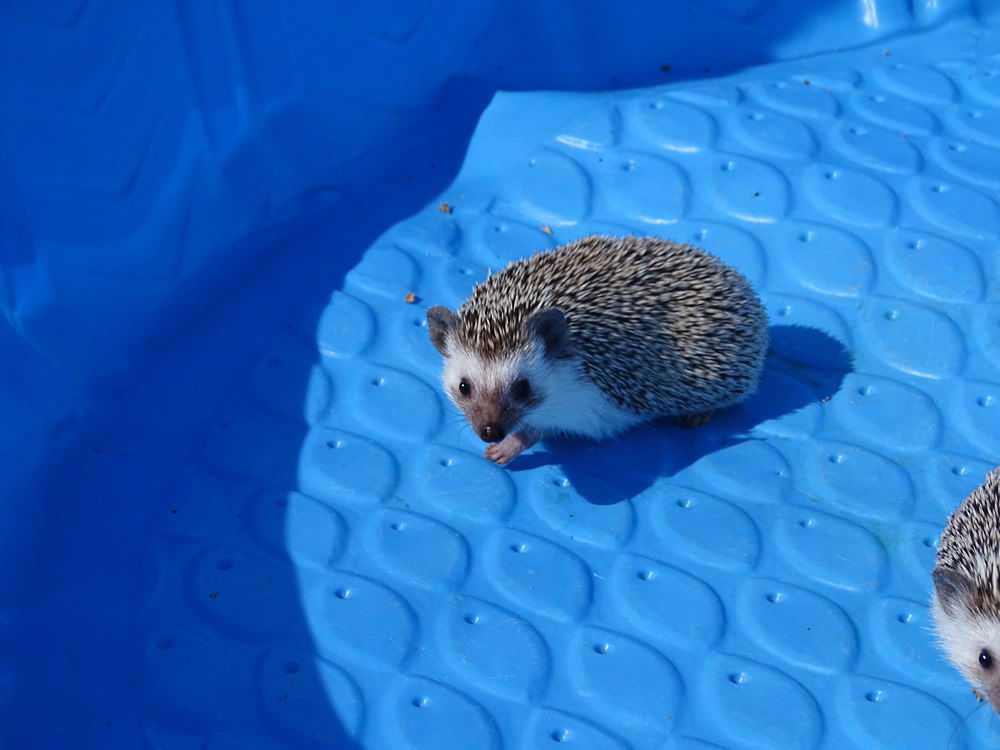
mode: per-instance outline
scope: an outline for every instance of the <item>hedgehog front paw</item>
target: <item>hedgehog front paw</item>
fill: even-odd
[[[512,439],[515,435],[509,435],[498,443],[490,443],[483,452],[483,455],[491,461],[502,465],[508,462],[524,449],[520,441]]]
[[[534,428],[526,427],[507,435],[501,442],[488,444],[484,451],[484,456],[490,460],[502,465],[507,463],[527,448],[534,444],[540,438],[540,434]]]

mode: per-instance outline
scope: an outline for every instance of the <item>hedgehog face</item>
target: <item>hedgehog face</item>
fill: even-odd
[[[499,441],[522,424],[530,413],[543,400],[529,362],[532,358],[513,356],[492,360],[484,360],[460,346],[455,346],[446,360],[442,380],[445,391],[449,397],[461,410],[476,434],[486,442]]]
[[[1000,715],[1000,620],[994,612],[984,610],[977,605],[973,584],[968,578],[949,568],[936,567],[933,574],[935,590],[932,602],[932,613],[942,647],[949,658],[973,687],[978,698],[988,700],[996,712]]]
[[[527,346],[505,355],[485,357],[460,341],[456,331],[458,320],[455,314],[445,308],[433,307],[428,310],[427,321],[432,344],[446,357],[442,380],[446,395],[463,413],[476,434],[486,442],[497,442],[526,422],[526,417],[543,402],[545,389],[541,386],[544,380],[546,351],[544,342],[536,336],[529,337]]]

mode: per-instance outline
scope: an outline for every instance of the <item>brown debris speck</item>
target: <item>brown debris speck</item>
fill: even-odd
[[[447,202],[443,201],[438,204],[438,211],[443,213],[450,214],[453,212],[453,209]]]
[[[415,303],[417,298],[414,292],[408,290],[402,299],[406,303],[411,304]]]
[[[546,224],[539,227],[540,231],[549,235],[553,235],[553,231],[552,228],[548,225]]]

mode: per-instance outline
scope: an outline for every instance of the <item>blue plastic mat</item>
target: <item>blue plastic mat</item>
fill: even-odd
[[[0,740],[15,748],[557,748],[979,748],[1000,744],[1000,723],[934,648],[927,608],[936,537],[949,512],[1000,458],[1000,15],[986,2],[639,2],[629,14],[591,4],[380,2],[335,8],[325,3],[91,3],[71,0],[0,7],[0,416]],[[482,444],[442,396],[423,318],[429,304],[456,305],[491,267],[591,232],[653,234],[702,246],[745,272],[769,307],[772,347],[759,394],[694,432],[654,423],[610,442],[547,440],[503,469],[481,459]]]

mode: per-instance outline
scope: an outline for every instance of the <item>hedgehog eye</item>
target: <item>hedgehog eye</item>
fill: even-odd
[[[460,392],[462,396],[467,397],[471,395],[472,388],[471,384],[467,380],[463,378],[460,382],[458,387]]]
[[[514,399],[519,401],[523,401],[529,398],[531,394],[531,388],[527,378],[520,378],[515,380],[511,387],[511,394]]]
[[[982,649],[979,655],[979,663],[982,668],[989,671],[993,665],[993,658],[991,652],[987,649]]]

